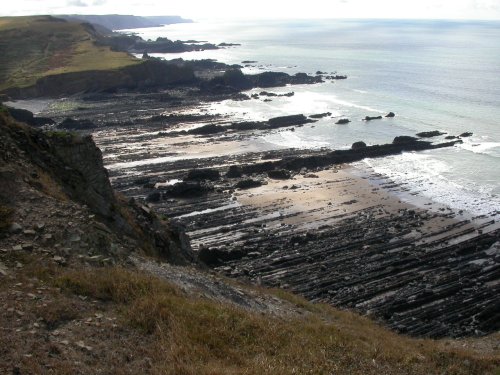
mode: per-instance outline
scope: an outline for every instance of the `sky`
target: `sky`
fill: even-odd
[[[306,1],[252,0],[179,0],[174,1],[156,0],[19,0],[15,1],[3,1],[0,10],[0,16],[11,16],[41,14],[129,14],[146,16],[151,15],[179,15],[183,17],[198,20],[213,18],[395,18],[426,19],[493,19],[500,20],[500,0],[310,0]]]

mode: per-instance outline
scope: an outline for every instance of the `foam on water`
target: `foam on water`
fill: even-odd
[[[500,142],[493,142],[489,141],[481,142],[474,142],[474,140],[468,139],[463,139],[464,143],[460,147],[465,150],[475,153],[479,154],[488,155],[496,157],[500,157]]]
[[[443,161],[435,158],[429,153],[409,153],[377,159],[366,159],[357,166],[366,165],[375,173],[383,176],[394,183],[404,185],[404,189],[396,192],[403,200],[414,203],[413,194],[419,194],[436,202],[457,210],[464,210],[474,215],[485,215],[489,216],[500,210],[500,196],[493,193],[494,186],[485,184],[479,185],[473,181],[465,179],[450,179],[447,173],[450,169],[450,165]]]

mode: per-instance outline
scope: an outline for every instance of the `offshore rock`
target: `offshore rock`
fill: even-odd
[[[362,149],[367,147],[366,143],[362,141],[358,141],[358,142],[353,143],[351,147],[352,150],[357,150]]]
[[[329,116],[330,116],[333,114],[329,112],[324,112],[326,113],[314,114],[309,116],[310,118],[317,119],[323,118]]]
[[[392,143],[395,145],[401,144],[405,144],[412,143],[416,142],[418,139],[414,137],[408,136],[398,136],[396,137],[395,137]]]
[[[334,124],[347,124],[351,122],[349,119],[345,118],[341,119],[340,119]]]
[[[436,131],[421,132],[416,134],[418,137],[423,138],[429,138],[439,136],[446,134],[447,133],[441,132],[436,130]]]
[[[269,127],[272,128],[277,128],[282,127],[302,125],[308,123],[314,122],[314,120],[311,120],[307,118],[302,114],[298,114],[300,115],[293,115],[277,117],[269,119]]]
[[[367,116],[362,120],[366,121],[370,121],[373,120],[382,119],[382,116]]]

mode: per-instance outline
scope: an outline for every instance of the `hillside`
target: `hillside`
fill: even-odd
[[[138,28],[157,27],[163,25],[182,23],[189,23],[193,21],[177,16],[155,16],[145,17],[129,15],[118,15],[114,14],[112,15],[60,15],[56,17],[71,20],[80,20],[86,22],[103,26],[108,29],[112,30],[131,29]]]
[[[438,341],[409,338],[392,333],[369,320],[347,311],[340,311],[325,305],[311,304],[298,297],[279,290],[269,290],[243,285],[206,272],[195,265],[175,266],[170,263],[187,264],[193,260],[182,234],[156,215],[149,207],[121,198],[112,191],[102,161],[101,153],[90,138],[62,132],[43,132],[15,122],[3,107],[0,116],[0,290],[4,312],[0,317],[0,373],[73,374],[107,373],[136,374],[475,374],[497,374],[500,362],[496,335],[479,339]]]
[[[141,61],[124,52],[115,52],[106,46],[99,45],[95,43],[99,36],[91,25],[77,22],[70,22],[48,16],[33,16],[29,17],[8,17],[0,18],[0,91],[14,87],[27,87],[33,85],[40,78],[59,74],[95,70],[104,70],[117,69],[139,64]]]

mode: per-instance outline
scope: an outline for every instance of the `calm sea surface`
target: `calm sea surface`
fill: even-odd
[[[348,125],[333,125],[335,120],[325,118],[312,126],[297,128],[295,132],[282,132],[265,136],[259,141],[271,147],[314,147],[347,148],[355,141],[364,140],[367,144],[388,143],[397,135],[413,135],[420,131],[440,130],[455,136],[468,130],[475,134],[464,140],[464,144],[453,148],[406,154],[380,159],[370,159],[357,164],[359,170],[369,170],[406,185],[412,193],[417,193],[457,209],[464,209],[474,214],[486,214],[500,210],[500,22],[327,20],[215,22],[211,21],[167,26],[160,28],[132,30],[148,40],[161,36],[173,39],[241,43],[241,46],[214,51],[158,55],[168,59],[180,57],[186,59],[213,58],[226,63],[240,63],[245,60],[256,60],[256,64],[243,70],[249,74],[269,70],[291,73],[299,72],[314,73],[318,70],[348,75],[347,80],[315,85],[298,86],[269,90],[275,92],[296,92],[294,97],[274,98],[272,102],[252,101],[215,103],[209,110],[231,113],[240,118],[264,119],[283,114],[332,112],[336,116],[348,117],[353,121]],[[396,118],[369,122],[360,121],[367,115],[385,114],[390,111],[396,112]]]

